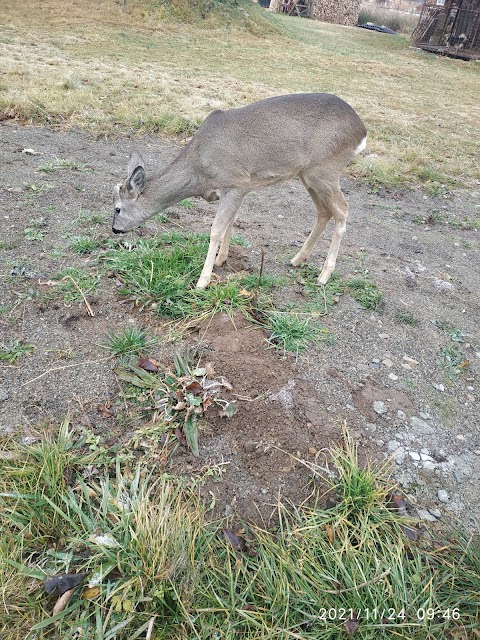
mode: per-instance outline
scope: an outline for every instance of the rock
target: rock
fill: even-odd
[[[436,519],[441,518],[442,513],[441,512],[439,509],[429,508],[428,510],[432,516],[433,515]]]
[[[412,416],[410,419],[410,424],[413,429],[419,433],[423,435],[429,435],[435,432],[433,427],[432,427],[426,422],[422,419],[416,416]]]
[[[387,413],[388,412],[388,408],[384,402],[382,401],[374,401],[373,406],[373,410],[379,415],[383,415]]]
[[[439,489],[437,493],[438,500],[443,503],[448,503],[449,499],[448,492],[442,489]]]
[[[418,517],[422,520],[428,521],[431,522],[436,522],[437,518],[428,511],[426,510],[418,510],[417,513]]]
[[[399,465],[403,463],[404,461],[405,455],[405,451],[403,447],[399,446],[393,453],[393,457],[395,461],[395,463]]]
[[[406,420],[407,416],[406,415],[402,410],[398,410],[397,413],[397,417],[402,420]]]
[[[434,460],[430,455],[423,453],[421,453],[420,456],[421,460],[424,461],[434,462]]]
[[[416,360],[410,357],[411,356],[404,355],[403,357],[403,361],[411,366],[415,366],[419,364],[420,363]]]
[[[439,391],[442,392],[446,391],[445,390],[445,388],[443,384],[433,384],[433,387]]]
[[[436,288],[441,291],[450,291],[454,289],[454,285],[451,283],[447,281],[443,280],[439,278],[434,278],[433,280]]]
[[[392,441],[389,441],[387,446],[389,451],[392,452],[396,451],[399,448],[400,444],[399,442],[395,440],[390,440]]]
[[[389,334],[385,333],[380,333],[379,336],[381,339],[386,339],[390,338]]]
[[[412,459],[412,460],[416,461],[420,461],[420,456],[417,452],[413,451],[410,451],[409,454]]]
[[[391,359],[387,358],[382,361],[382,362],[386,367],[391,368],[393,365],[393,361]]]
[[[434,471],[436,467],[436,466],[433,462],[427,461],[426,461],[422,463],[423,469],[427,471]]]
[[[0,402],[6,401],[9,397],[9,393],[6,389],[2,388],[0,388]]]
[[[398,380],[398,376],[397,375],[393,373],[389,373],[388,377],[393,381],[397,381]]]

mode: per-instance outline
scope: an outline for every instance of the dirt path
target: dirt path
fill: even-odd
[[[478,333],[480,274],[478,219],[480,215],[478,194],[459,194],[428,198],[421,193],[376,194],[345,180],[352,213],[337,266],[340,274],[368,274],[386,297],[382,312],[365,311],[350,296],[342,296],[323,321],[334,337],[334,343],[310,350],[305,357],[283,359],[265,347],[263,334],[246,321],[215,317],[207,331],[189,335],[191,345],[200,342],[217,373],[228,378],[239,396],[257,400],[240,402],[238,414],[229,420],[213,416],[200,439],[200,459],[179,450],[172,459],[172,470],[189,473],[220,464],[226,473],[206,487],[219,512],[267,521],[279,494],[298,502],[308,495],[309,470],[301,461],[320,460],[322,448],[340,440],[344,420],[354,433],[363,454],[378,460],[390,455],[395,476],[425,519],[460,517],[467,524],[480,515],[480,449],[479,388],[480,348]],[[99,240],[109,235],[112,185],[122,179],[130,150],[138,145],[150,167],[173,156],[176,148],[157,139],[96,140],[82,133],[22,127],[11,123],[0,127],[1,190],[0,279],[0,343],[22,340],[33,345],[35,351],[0,369],[0,432],[29,437],[43,421],[57,424],[67,416],[99,433],[105,443],[115,442],[139,426],[128,421],[116,401],[119,388],[102,344],[108,335],[134,323],[163,338],[151,355],[169,362],[175,347],[165,341],[159,319],[120,302],[114,277],[110,279],[94,254],[81,256],[68,249],[73,237],[87,234]],[[227,269],[258,270],[260,248],[266,248],[266,272],[287,275],[287,261],[313,224],[313,208],[301,184],[295,181],[247,197],[235,232],[250,241],[252,247],[234,246]],[[89,298],[95,317],[90,317],[83,302],[66,307],[62,300],[44,300],[47,284],[63,268],[76,266],[99,274],[98,292]],[[148,236],[164,227],[207,232],[216,207],[197,200],[193,208],[174,207],[168,224],[150,222],[142,232]],[[294,285],[281,293],[292,302],[301,300],[301,287]],[[37,171],[59,158],[70,161],[61,169]],[[328,243],[322,240],[312,259],[319,265]]]

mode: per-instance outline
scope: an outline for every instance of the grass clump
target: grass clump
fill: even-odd
[[[89,273],[85,270],[69,267],[60,272],[55,279],[55,285],[52,290],[43,296],[48,299],[59,296],[63,298],[64,302],[67,304],[84,300],[84,296],[92,295],[96,293],[100,280],[100,275]]]
[[[421,324],[420,320],[415,317],[411,312],[405,309],[397,309],[395,313],[395,319],[398,323],[407,325],[412,326],[418,326]]]
[[[41,165],[36,169],[40,172],[46,173],[50,173],[54,172],[58,170],[69,170],[81,172],[89,171],[89,170],[86,164],[82,162],[77,162],[72,160],[62,159],[57,158],[53,161]]]
[[[113,356],[123,356],[133,354],[138,354],[144,351],[148,347],[155,344],[156,340],[148,337],[145,331],[134,326],[124,328],[122,333],[117,334],[113,333],[108,335],[108,341],[104,346]]]
[[[363,277],[357,277],[346,281],[346,287],[352,296],[364,309],[376,311],[383,305],[383,296],[375,282]]]
[[[311,317],[306,317],[302,314],[279,312],[274,311],[267,313],[266,325],[268,336],[268,343],[284,353],[295,353],[297,356],[302,353],[310,346],[329,339],[329,333],[327,329],[315,323]]]
[[[83,255],[91,253],[96,250],[99,246],[99,242],[91,237],[85,236],[80,236],[72,239],[69,246],[71,250],[75,253],[79,255]]]
[[[207,235],[184,234],[176,232],[168,232],[151,239],[138,241],[133,250],[122,245],[108,254],[105,258],[110,269],[115,272],[124,285],[119,292],[143,306],[153,306],[159,315],[176,318],[184,317],[190,313],[190,304],[186,299],[187,292],[194,286],[202,268],[208,245]]]
[[[26,354],[32,353],[34,349],[34,346],[24,341],[15,339],[8,342],[8,343],[0,345],[0,362],[5,362],[9,364],[13,364],[21,357]]]

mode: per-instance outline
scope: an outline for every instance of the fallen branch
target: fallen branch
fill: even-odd
[[[68,275],[67,275],[63,277],[61,281],[65,281],[67,279],[71,280],[71,281],[82,297],[84,301],[87,308],[88,313],[92,318],[95,315],[90,305],[83,292],[77,283],[72,276]]]

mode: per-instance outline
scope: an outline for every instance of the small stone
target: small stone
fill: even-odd
[[[373,404],[373,410],[379,415],[383,415],[387,413],[388,412],[388,408],[384,402],[380,401],[375,401]]]
[[[436,522],[437,518],[428,511],[426,510],[419,510],[417,511],[418,517],[422,520],[423,520],[431,522]]]
[[[419,412],[419,415],[423,420],[427,420],[431,418],[431,415],[429,413],[425,412]]]
[[[387,446],[389,451],[393,452],[399,448],[400,444],[399,442],[395,440],[390,440],[392,441],[389,441]]]
[[[413,451],[410,451],[409,454],[412,459],[412,460],[416,461],[420,461],[420,456],[417,452]]]
[[[392,372],[388,374],[388,378],[392,380],[392,381],[396,381],[398,380],[398,376]]]
[[[458,434],[456,437],[458,440],[465,441],[466,439],[465,435],[461,434]]]
[[[435,469],[436,468],[434,463],[429,461],[426,461],[422,463],[423,469],[427,471],[434,471]]]
[[[449,501],[449,497],[447,491],[443,490],[444,489],[439,489],[437,493],[438,500],[443,503],[447,503]]]
[[[475,454],[480,456],[480,449],[477,449],[472,452],[475,453]]]
[[[400,410],[398,410],[397,413],[397,417],[402,420],[406,420],[407,417],[404,411]]]
[[[436,519],[441,518],[442,513],[441,512],[439,509],[429,508],[428,510],[432,516],[433,515]]]
[[[439,391],[442,392],[446,391],[445,390],[445,388],[443,384],[433,384],[433,387]]]
[[[421,460],[424,461],[428,461],[433,462],[434,460],[430,455],[423,453],[421,453],[420,456]]]
[[[410,423],[411,427],[421,434],[425,435],[429,435],[434,433],[434,429],[426,422],[420,418],[413,415],[410,419]]]
[[[411,356],[404,355],[403,357],[403,361],[408,364],[411,365],[415,366],[419,364],[420,363],[416,360],[410,357]]]
[[[380,359],[378,358],[373,358],[372,361],[372,363],[377,364],[381,363],[380,362]]]
[[[385,333],[380,333],[379,336],[381,339],[386,339],[390,338],[389,334]]]
[[[0,402],[6,401],[9,397],[9,393],[6,389],[2,388],[0,388]]]
[[[402,362],[401,367],[404,369],[411,372],[412,368],[409,364],[405,363],[403,363]]]
[[[386,367],[391,368],[393,365],[393,361],[391,359],[387,358],[382,361],[382,362]]]

